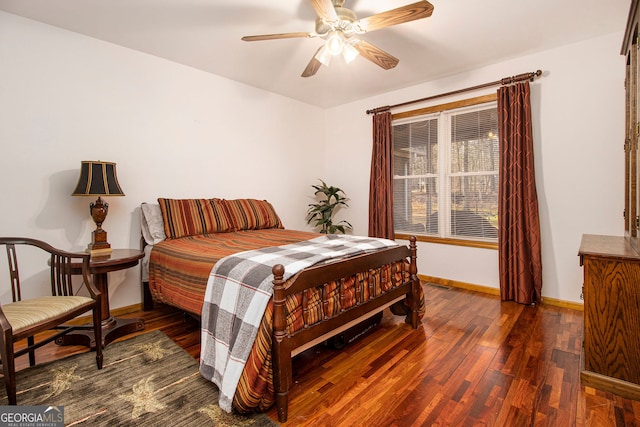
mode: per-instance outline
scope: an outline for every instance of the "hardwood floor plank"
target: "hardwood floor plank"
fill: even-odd
[[[418,330],[413,330],[400,318],[386,312],[380,325],[342,350],[334,350],[322,345],[307,350],[294,359],[288,426],[529,426],[640,426],[640,402],[580,385],[580,354],[582,346],[583,312],[570,309],[543,305],[532,307],[500,301],[498,297],[464,290],[425,286],[427,313]],[[197,359],[200,352],[200,327],[198,321],[170,307],[159,305],[153,311],[132,313],[123,317],[145,318],[146,331],[160,329]],[[61,347],[51,344],[37,350],[37,361],[42,362],[85,351],[84,347]],[[27,367],[27,358],[17,359],[18,369]],[[267,414],[277,421],[276,411],[272,408]]]

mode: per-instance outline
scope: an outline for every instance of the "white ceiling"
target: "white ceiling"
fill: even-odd
[[[386,71],[361,57],[347,65],[340,58],[334,59],[328,68],[323,66],[312,78],[299,77],[323,40],[316,38],[301,38],[248,42],[239,40],[245,35],[314,31],[315,12],[307,0],[0,0],[1,10],[170,60],[321,107],[331,107],[531,53],[610,33],[624,31],[630,0],[429,0],[434,6],[433,15],[428,18],[382,29],[361,36],[401,60],[396,68]],[[344,6],[354,11],[360,18],[412,3],[417,0],[346,0]],[[513,70],[519,72],[535,70]]]

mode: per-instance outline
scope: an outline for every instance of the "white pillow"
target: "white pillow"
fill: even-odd
[[[141,209],[142,213],[141,218],[142,234],[147,244],[151,245],[159,243],[166,239],[164,228],[163,219],[159,204],[141,203]]]

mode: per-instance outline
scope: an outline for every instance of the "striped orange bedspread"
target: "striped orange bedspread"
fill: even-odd
[[[208,278],[214,264],[221,258],[239,252],[274,246],[279,246],[311,239],[322,235],[318,233],[273,228],[265,229],[192,236],[169,240],[156,244],[151,252],[149,266],[149,287],[155,300],[181,309],[200,316]]]
[[[155,300],[200,316],[209,275],[216,261],[234,253],[267,247],[285,245],[318,237],[319,233],[281,229],[262,229],[185,237],[164,241],[154,246],[150,256],[149,269],[149,288]],[[286,303],[287,319],[287,333],[291,334],[328,316],[332,316],[356,304],[356,286],[358,282],[368,296],[371,282],[374,295],[409,277],[408,263],[398,263],[369,271],[343,280],[346,298],[338,294],[339,284],[335,282],[324,284],[301,295],[288,297]],[[253,346],[234,395],[233,406],[241,413],[265,411],[275,403],[272,371],[271,352],[273,305],[271,300],[268,305]],[[424,315],[424,298],[420,299],[419,316]],[[395,307],[394,314],[404,314],[401,307]]]

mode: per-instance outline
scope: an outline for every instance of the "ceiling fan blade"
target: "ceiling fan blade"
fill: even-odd
[[[322,48],[322,45],[316,52],[301,75],[301,77],[310,77],[316,74],[316,73],[321,66],[323,64],[315,57]]]
[[[269,34],[265,35],[244,36],[241,40],[246,41],[257,41],[278,39],[312,37],[316,36],[312,33],[304,32],[296,32],[292,33]]]
[[[374,63],[384,69],[387,70],[394,68],[399,62],[399,60],[393,56],[379,48],[363,40],[359,40],[353,44],[353,45],[363,57]]]
[[[363,31],[367,32],[376,30],[390,26],[428,17],[432,15],[434,8],[432,4],[425,0],[415,3],[370,16],[370,17],[360,19],[355,24],[360,26]]]
[[[335,9],[331,0],[310,0],[312,6],[316,12],[319,17],[331,22],[339,19],[336,13]]]

